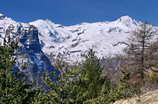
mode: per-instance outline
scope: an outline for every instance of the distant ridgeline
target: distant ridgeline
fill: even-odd
[[[52,81],[57,81],[57,76],[61,73],[51,65],[51,63],[47,57],[48,56],[45,56],[41,49],[41,47],[39,41],[38,34],[39,34],[37,29],[33,26],[28,24],[19,24],[21,23],[14,25],[12,24],[5,27],[0,27],[1,33],[0,31],[1,41],[1,45],[6,45],[13,41],[17,42],[18,43],[18,47],[16,51],[16,62],[14,67],[13,68],[14,72],[20,72],[26,77],[26,81],[29,82],[33,83],[34,87],[43,88],[48,88],[46,84],[43,79],[46,74],[50,77]]]

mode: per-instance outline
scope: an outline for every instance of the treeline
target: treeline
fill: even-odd
[[[122,44],[127,45],[127,47],[124,51],[125,55],[112,58],[106,58],[106,60],[100,59],[96,56],[94,51],[91,48],[85,56],[85,60],[79,65],[70,66],[60,58],[56,60],[55,66],[63,72],[58,76],[57,76],[59,80],[56,82],[52,82],[47,73],[43,79],[47,84],[51,90],[45,93],[44,89],[34,88],[32,84],[24,82],[20,72],[13,72],[12,68],[15,62],[14,55],[15,55],[15,51],[17,47],[12,47],[16,45],[10,45],[0,46],[0,104],[111,104],[117,100],[134,96],[138,96],[148,90],[157,89],[158,81],[158,72],[157,68],[158,64],[158,48],[156,35],[157,33],[156,28],[154,28],[150,25],[146,23],[142,23],[133,33],[127,42],[120,42],[114,45],[116,46]],[[112,61],[118,57],[121,61],[118,68],[114,70],[109,67],[108,64]],[[107,60],[109,62],[107,65]]]

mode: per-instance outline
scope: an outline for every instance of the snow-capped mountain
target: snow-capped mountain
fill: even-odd
[[[114,21],[108,22],[85,23],[84,23],[71,26],[65,26],[57,24],[55,24],[52,22],[48,20],[39,20],[29,23],[31,24],[38,28],[39,32],[40,32],[39,39],[42,46],[42,49],[44,53],[48,54],[52,54],[55,56],[59,54],[59,53],[64,54],[64,59],[69,62],[79,62],[84,58],[80,55],[85,53],[91,48],[95,51],[98,57],[112,56],[116,54],[121,54],[124,52],[122,51],[125,47],[125,45],[114,46],[114,44],[127,40],[129,36],[131,31],[132,31],[137,27],[139,23],[130,17],[128,16],[124,16]]]
[[[81,62],[81,60],[83,60],[82,54],[85,54],[91,47],[95,52],[96,50],[96,55],[99,57],[112,56],[116,54],[123,54],[123,50],[126,46],[124,45],[114,46],[116,43],[126,41],[133,30],[138,26],[139,22],[135,21],[135,20],[128,16],[123,16],[116,20],[109,22],[110,21],[104,22],[88,23],[84,23],[71,26],[65,26],[51,22],[50,20],[39,20],[28,23],[24,23],[19,23],[9,18],[2,14],[0,16],[0,31],[1,33],[0,42],[3,43],[4,33],[3,35],[5,29],[9,27],[7,26],[13,25],[16,31],[20,24],[25,28],[29,25],[32,25],[36,27],[39,33],[38,36],[40,45],[42,50],[45,54],[50,55],[56,56],[59,54],[63,54],[64,60],[71,63],[77,62]]]

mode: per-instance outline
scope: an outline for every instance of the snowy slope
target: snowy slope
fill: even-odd
[[[137,22],[128,16],[124,16],[112,22],[106,22],[88,23],[84,23],[72,26],[64,26],[52,23],[51,21],[47,20],[39,20],[29,23],[37,27],[40,33],[39,38],[41,43],[43,47],[42,48],[43,52],[47,54],[52,54],[55,56],[59,54],[60,53],[65,54],[65,60],[71,62],[79,62],[84,58],[80,56],[88,51],[88,49],[93,48],[96,52],[98,57],[103,57],[111,55],[120,54],[122,54],[122,51],[125,47],[125,45],[121,45],[116,47],[113,45],[119,42],[125,41],[129,38],[130,32],[136,28],[138,24],[138,22]]]
[[[0,31],[1,35],[0,39],[1,45],[3,42],[3,38],[5,37],[4,32],[8,27],[8,26],[13,25],[15,33],[16,33],[18,27],[21,25],[24,27],[28,27],[29,25],[33,25],[38,28],[39,35],[38,33],[39,40],[42,50],[45,54],[56,56],[61,53],[62,54],[63,54],[65,60],[71,63],[74,62],[79,62],[84,58],[80,55],[85,54],[91,47],[95,51],[98,57],[112,56],[116,54],[121,54],[124,52],[122,51],[125,47],[125,45],[114,46],[114,44],[118,43],[119,42],[126,41],[133,30],[137,27],[139,23],[130,17],[128,16],[124,16],[119,18],[119,19],[109,22],[110,21],[104,22],[88,23],[84,23],[71,26],[65,26],[57,24],[54,23],[49,20],[38,20],[33,22],[27,23],[19,23],[9,18],[2,14],[0,14]],[[15,35],[17,34],[12,34],[13,37],[17,36]]]
[[[20,24],[10,18],[5,16],[6,15],[0,14],[0,44],[3,45],[3,40],[5,37],[5,32],[8,28],[9,27],[14,27],[13,32],[14,32],[18,31],[17,30],[18,25]],[[14,33],[10,36],[13,37],[16,35]]]

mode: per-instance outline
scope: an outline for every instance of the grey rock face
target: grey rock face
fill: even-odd
[[[43,88],[47,88],[46,84],[44,83],[43,78],[46,72],[48,74],[53,81],[57,81],[57,76],[60,72],[52,66],[49,60],[44,54],[41,50],[41,48],[38,37],[38,31],[34,26],[30,25],[27,26],[29,27],[23,27],[22,25],[18,27],[17,31],[17,35],[19,43],[19,48],[17,49],[16,56],[16,63],[14,67],[14,71],[18,71],[22,72],[23,75],[26,76],[26,80],[29,82],[35,83],[34,84],[34,86],[37,87]],[[53,72],[54,74],[54,75],[52,74]]]
[[[39,37],[38,39],[39,33],[36,27],[33,26],[28,24],[29,23],[20,23],[15,21],[10,18],[5,16],[4,14],[0,14],[0,45],[9,45],[13,42],[15,42],[18,46],[18,47],[15,53],[16,55],[16,62],[14,67],[13,68],[14,72],[21,72],[25,77],[27,82],[29,82],[33,83],[34,87],[47,88],[47,86],[43,80],[43,78],[45,75],[45,74],[49,75],[52,80],[55,81],[57,80],[57,76],[60,72],[52,66],[49,60],[42,51],[41,48],[42,45],[39,42]]]

